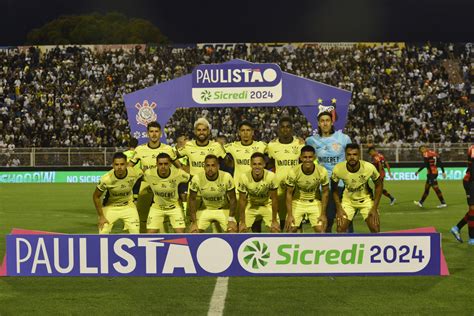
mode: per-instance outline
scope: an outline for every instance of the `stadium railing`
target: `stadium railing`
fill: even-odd
[[[113,148],[115,147],[101,148],[88,147],[74,148],[17,148],[13,150],[4,149],[0,149],[0,167],[96,167],[106,167],[110,166],[113,154],[118,151],[126,150],[123,148]],[[391,163],[418,163],[422,160],[417,145],[404,144],[402,147],[388,146],[376,146],[377,150],[384,155],[387,161]],[[470,144],[466,143],[459,143],[448,146],[445,144],[427,144],[428,147],[437,151],[440,155],[443,162],[465,162],[466,158],[466,151]],[[368,145],[361,145],[362,157],[365,160],[371,160],[367,152]]]

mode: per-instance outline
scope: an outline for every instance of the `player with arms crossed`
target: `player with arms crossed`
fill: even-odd
[[[371,146],[368,148],[368,152],[372,159],[372,163],[377,169],[380,174],[382,183],[385,177],[385,169],[384,169],[386,166],[389,176],[392,177],[392,176],[389,163],[386,161],[384,156],[375,149],[375,147]],[[383,191],[383,195],[389,198],[390,200],[390,205],[394,205],[396,201],[396,200],[384,187]]]
[[[468,242],[469,245],[474,245],[474,162],[474,145],[471,145],[468,150],[467,165],[466,173],[463,179],[463,184],[466,194],[467,201],[468,207],[468,211],[465,215],[459,222],[457,225],[451,228],[451,232],[459,242],[463,242],[460,234],[460,230],[467,224],[468,224],[469,241]]]
[[[93,200],[98,216],[98,226],[100,234],[109,234],[111,231],[115,222],[121,219],[124,223],[124,228],[132,234],[137,234],[140,232],[139,219],[136,206],[133,202],[133,187],[137,181],[142,175],[141,171],[127,166],[127,156],[121,152],[114,154],[112,163],[113,169],[102,176],[93,194]],[[107,192],[102,205],[101,202],[101,197],[104,192]]]
[[[129,166],[135,166],[136,164],[140,164],[142,171],[145,172],[149,169],[156,168],[156,157],[161,153],[165,153],[169,155],[173,161],[173,163],[177,168],[181,168],[181,164],[176,159],[176,155],[171,146],[161,143],[160,139],[162,134],[161,125],[156,122],[152,122],[147,125],[147,134],[149,139],[147,143],[140,145],[135,148],[135,154],[129,162]],[[137,207],[140,218],[140,232],[145,233],[147,220],[150,207],[153,201],[153,193],[148,189],[149,183],[142,181],[138,195],[137,203]]]
[[[427,170],[427,178],[424,191],[422,198],[418,201],[414,201],[414,204],[422,208],[425,200],[429,194],[430,187],[432,187],[441,203],[437,208],[443,208],[447,206],[441,191],[439,188],[437,179],[438,175],[438,165],[442,170],[443,178],[446,178],[446,174],[443,166],[439,156],[436,152],[432,150],[428,150],[426,146],[423,145],[418,148],[423,157],[424,161],[424,166],[420,167],[415,174],[417,176],[426,166]]]
[[[346,232],[349,224],[352,220],[357,210],[359,210],[371,232],[377,234],[380,230],[380,223],[378,209],[383,187],[379,174],[374,165],[369,162],[360,160],[360,149],[358,144],[351,143],[345,147],[346,161],[338,163],[333,170],[331,178],[332,185],[336,185],[339,180],[343,180],[345,187],[342,200],[341,202],[338,190],[333,191],[333,196],[336,206],[337,211],[336,216],[338,233],[342,233]],[[368,183],[370,178],[375,184],[375,195],[372,199],[372,191]]]
[[[217,156],[213,155],[207,155],[204,160],[204,170],[194,176],[189,184],[190,190],[188,204],[190,214],[192,222],[190,229],[190,233],[203,232],[209,227],[212,222],[219,223],[218,230],[222,231],[237,232],[237,224],[235,219],[236,199],[234,181],[229,173],[219,170],[219,160]],[[198,193],[202,198],[204,209],[201,213],[199,218],[196,217],[197,206],[197,199]]]
[[[278,138],[270,142],[267,147],[267,153],[270,159],[269,165],[275,167],[276,182],[278,189],[278,206],[280,222],[280,230],[285,229],[286,209],[286,178],[288,174],[299,162],[300,150],[304,145],[304,141],[294,136],[292,121],[289,117],[282,117],[278,124]]]
[[[265,155],[259,152],[252,154],[250,160],[251,170],[240,175],[239,182],[239,205],[240,217],[239,232],[247,232],[248,228],[252,226],[257,217],[261,216],[266,225],[273,232],[280,232],[280,227],[278,213],[278,205],[277,186],[275,182],[275,175],[272,171],[265,170]]]
[[[306,140],[306,144],[311,146],[315,149],[318,162],[327,170],[329,179],[335,166],[335,165],[345,160],[345,154],[344,150],[347,144],[351,143],[349,136],[340,131],[335,131],[333,123],[333,112],[330,112],[328,108],[318,114],[318,134],[307,138]],[[336,214],[336,206],[332,195],[334,191],[339,191],[340,196],[344,189],[342,181],[341,181],[335,185],[330,187],[331,193],[329,197],[327,209],[327,223],[326,232],[331,233]],[[349,232],[353,232],[352,222],[349,226]]]
[[[183,170],[171,167],[172,159],[167,153],[160,153],[157,157],[157,168],[149,169],[144,174],[145,181],[149,184],[149,189],[154,193],[154,201],[150,209],[147,222],[147,233],[165,233],[163,224],[166,216],[168,217],[175,233],[184,233],[185,227],[185,223],[183,211],[179,203],[179,199],[178,188],[180,184],[186,184],[190,181],[191,176]]]
[[[286,181],[287,188],[286,197],[287,208],[286,231],[292,232],[296,232],[304,216],[307,215],[315,232],[324,233],[327,225],[326,210],[329,194],[329,181],[328,174],[325,168],[314,163],[315,159],[315,150],[312,146],[306,145],[301,150],[301,154],[300,159],[302,163],[294,168],[289,174]],[[320,186],[322,192],[319,194]],[[321,195],[321,200],[317,199]]]

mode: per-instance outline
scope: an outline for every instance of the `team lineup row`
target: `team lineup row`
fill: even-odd
[[[209,139],[211,126],[204,118],[195,122],[195,140],[186,142],[175,149],[160,142],[161,126],[155,122],[149,124],[147,129],[149,142],[125,153],[131,155],[128,169],[125,155],[116,154],[113,163],[114,169],[102,177],[94,195],[94,201],[99,217],[99,229],[101,233],[108,233],[117,219],[122,218],[130,232],[164,232],[163,220],[168,217],[175,232],[184,232],[185,224],[183,209],[177,199],[188,201],[187,212],[191,219],[190,232],[205,231],[212,222],[218,223],[221,230],[233,232],[247,232],[257,218],[262,218],[271,231],[296,231],[303,217],[307,217],[316,232],[331,232],[335,218],[338,232],[352,231],[350,225],[355,212],[359,211],[365,219],[370,230],[377,233],[380,229],[378,207],[382,192],[394,203],[396,199],[383,189],[383,183],[385,160],[372,147],[369,152],[373,157],[375,166],[360,159],[359,145],[351,144],[349,137],[340,131],[334,131],[332,112],[323,112],[318,115],[318,134],[303,141],[293,135],[291,118],[281,118],[278,127],[278,138],[268,144],[253,140],[253,129],[250,123],[242,121],[239,125],[240,141],[223,146]],[[143,172],[143,181],[140,186],[136,208],[132,197],[132,188]],[[227,167],[232,167],[234,177],[219,168],[223,161]],[[189,183],[189,193],[187,197],[184,189],[178,190],[180,185]],[[375,184],[375,194],[373,194],[368,183],[371,178]],[[103,208],[100,202],[100,196],[107,190]],[[273,169],[274,173],[264,168]]]

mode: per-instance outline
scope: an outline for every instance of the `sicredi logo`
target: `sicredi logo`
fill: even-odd
[[[243,269],[254,274],[269,274],[273,273],[292,274],[335,273],[382,273],[386,272],[411,273],[423,270],[430,261],[430,238],[424,236],[407,238],[402,236],[398,237],[381,237],[377,239],[364,237],[340,237],[336,239],[329,237],[307,237],[303,238],[293,237],[251,237],[241,244],[238,251],[239,263]]]
[[[200,65],[195,68],[192,74],[193,81],[193,88],[205,88],[228,87],[270,87],[275,86],[282,81],[281,69],[275,64],[224,64],[222,65]]]

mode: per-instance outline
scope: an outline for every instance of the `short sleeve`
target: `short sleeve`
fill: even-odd
[[[285,182],[287,186],[294,187],[296,183],[296,176],[294,171],[292,169],[288,174]]]
[[[248,193],[247,188],[245,182],[244,176],[243,174],[239,177],[238,186],[237,190],[240,192],[244,193]]]
[[[276,181],[276,177],[274,173],[273,172],[269,172],[269,178],[270,190],[274,190],[278,189],[278,185]]]
[[[338,174],[337,173],[338,170],[336,169],[338,168],[334,168],[331,176],[331,181],[335,182],[339,182],[340,179]]]
[[[380,176],[380,175],[376,168],[372,165],[371,164],[372,171],[371,175],[371,179],[375,182]]]
[[[176,153],[177,151],[177,155],[181,157],[186,156],[187,156],[187,147],[186,145],[181,148],[177,148]]]
[[[198,177],[196,176],[192,178],[190,183],[189,188],[190,190],[195,192],[199,192]]]
[[[226,191],[230,191],[235,189],[235,186],[234,181],[231,175],[227,173],[226,174],[226,180],[225,178],[226,186]]]
[[[189,182],[190,178],[191,178],[190,174],[180,169],[179,170],[179,183],[185,183]]]
[[[320,168],[321,178],[321,185],[324,186],[329,184],[329,179],[327,170],[324,168]]]
[[[101,178],[97,186],[97,189],[102,192],[105,192],[107,189],[107,184],[105,182],[103,178]]]
[[[218,157],[223,158],[225,158],[226,154],[226,153],[223,146],[221,144],[217,143],[217,147],[215,155]]]

